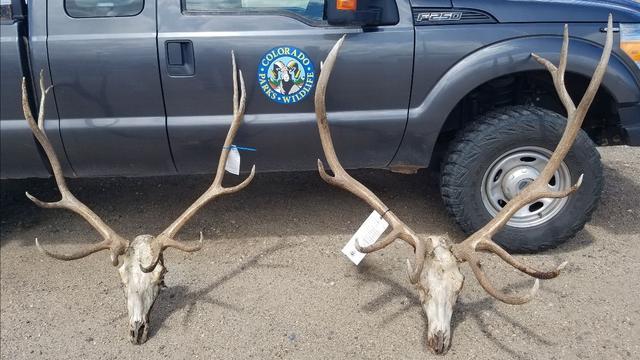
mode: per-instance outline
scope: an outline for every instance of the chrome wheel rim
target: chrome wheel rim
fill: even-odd
[[[519,194],[525,187],[536,179],[541,172],[551,156],[552,152],[544,148],[533,146],[527,146],[511,150],[497,158],[489,167],[483,177],[481,189],[483,204],[490,214],[495,217],[505,204]],[[553,218],[567,204],[567,198],[556,199],[544,198],[526,205],[516,212],[506,225],[521,228],[533,227],[544,223]],[[562,190],[568,188],[571,184],[571,175],[566,165],[564,161],[549,182],[550,190]]]

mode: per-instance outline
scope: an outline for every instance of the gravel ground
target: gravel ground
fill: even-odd
[[[37,235],[53,251],[71,250],[76,244],[96,241],[99,237],[78,216],[64,211],[38,209],[22,195],[26,188],[45,200],[57,197],[52,180],[2,181],[0,248],[1,359],[43,359],[201,358],[239,359],[434,358],[426,349],[426,323],[415,292],[405,277],[405,259],[412,251],[400,242],[369,256],[356,268],[339,251],[370,212],[366,205],[346,193],[323,183],[315,173],[259,174],[247,190],[212,203],[200,212],[181,232],[181,239],[195,239],[199,230],[206,231],[205,249],[195,254],[166,251],[167,283],[152,312],[150,340],[140,347],[128,343],[126,309],[119,278],[104,252],[73,262],[59,262],[37,253],[33,240]],[[446,359],[591,359],[640,358],[640,271],[637,266],[640,255],[640,148],[617,147],[601,149],[607,181],[601,205],[586,228],[562,247],[539,255],[523,256],[530,263],[552,265],[568,259],[569,265],[560,278],[543,282],[537,298],[524,306],[509,306],[493,300],[479,286],[466,266],[463,270],[467,280],[454,315],[453,345]],[[134,179],[70,180],[71,189],[121,234],[129,238],[142,233],[159,233],[209,184],[207,176]],[[444,211],[433,175],[404,176],[383,171],[358,171],[353,172],[420,234],[446,233],[459,241],[463,236]],[[495,260],[486,265],[495,282],[522,291],[531,281]]]

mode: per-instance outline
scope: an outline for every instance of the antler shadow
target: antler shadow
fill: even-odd
[[[163,308],[158,308],[154,318],[150,319],[152,324],[149,337],[153,337],[158,329],[163,325],[165,321],[175,313],[184,310],[184,317],[182,321],[183,326],[187,326],[191,323],[195,308],[198,304],[205,303],[212,305],[221,307],[234,312],[243,312],[243,308],[215,298],[210,295],[214,290],[219,288],[231,280],[241,275],[250,269],[255,268],[287,268],[287,265],[273,264],[265,264],[259,262],[280,251],[302,245],[299,243],[289,243],[285,242],[281,239],[275,244],[259,252],[216,279],[204,288],[194,291],[189,291],[186,286],[181,286],[170,287],[161,292],[159,298]]]
[[[557,345],[549,338],[535,332],[528,326],[501,311],[497,308],[496,303],[491,297],[485,297],[480,300],[468,302],[458,301],[452,320],[452,334],[456,333],[456,328],[462,323],[468,320],[473,320],[482,332],[497,347],[515,359],[528,359],[527,354],[521,353],[508,346],[505,342],[500,341],[498,337],[492,336],[491,328],[485,319],[497,317],[509,325],[515,328],[528,338],[544,346],[552,346]],[[361,306],[362,310],[368,313],[376,313],[399,299],[408,299],[402,305],[401,309],[383,317],[380,322],[381,326],[385,327],[407,312],[415,311],[420,305],[420,300],[413,290],[400,281],[388,276],[376,266],[365,261],[357,268],[359,280],[382,284],[386,287],[385,291],[371,299],[365,304]],[[526,279],[512,284],[500,290],[508,289],[516,292],[526,288],[530,285]],[[427,348],[428,319],[424,317],[422,341],[425,349]],[[546,288],[544,292],[558,293],[552,289]]]

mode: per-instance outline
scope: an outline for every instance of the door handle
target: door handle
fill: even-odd
[[[168,74],[172,76],[193,76],[195,73],[195,63],[194,58],[193,45],[190,40],[171,40],[165,42],[167,66]]]

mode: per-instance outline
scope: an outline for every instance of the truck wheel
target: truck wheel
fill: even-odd
[[[558,114],[545,109],[529,106],[515,106],[500,109],[483,115],[463,129],[451,145],[443,163],[441,175],[441,192],[446,208],[466,233],[472,233],[490,221],[505,204],[538,176],[561,137],[567,120]],[[565,189],[578,180],[580,174],[584,173],[584,181],[577,192],[564,199],[542,199],[519,210],[499,233],[493,239],[511,252],[533,252],[555,247],[574,235],[583,228],[598,204],[603,184],[603,172],[599,154],[594,144],[584,131],[580,131],[573,146],[549,184],[555,190]]]

